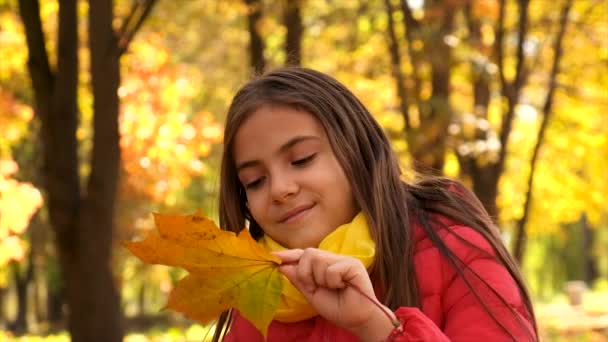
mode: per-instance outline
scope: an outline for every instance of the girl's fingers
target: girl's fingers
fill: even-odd
[[[308,248],[304,250],[299,249],[282,251],[273,253],[282,259],[283,263],[280,267],[281,272],[301,291],[311,294],[315,292],[318,287],[333,289],[341,289],[346,287],[348,282],[362,289],[371,289],[371,284],[365,268],[358,259],[350,258],[337,255],[313,248]]]
[[[317,287],[327,287],[326,276],[326,271],[329,265],[327,261],[314,255],[310,257],[313,259],[311,264],[314,281]]]
[[[284,275],[285,275],[290,282],[300,290],[300,286],[298,286],[297,273],[297,265],[293,264],[287,264],[285,265],[280,265],[279,267],[279,271]]]
[[[342,260],[331,265],[325,269],[325,279],[327,283],[327,287],[333,289],[341,289],[347,286],[343,278],[343,273],[348,270],[351,264],[349,260]]]
[[[273,252],[271,253],[277,256],[281,259],[283,263],[291,263],[298,262],[304,252],[302,249],[292,249],[288,250],[280,251]]]
[[[312,291],[303,284],[299,279],[297,275],[297,270],[298,266],[294,264],[287,265],[283,265],[279,266],[279,271],[286,276],[289,281],[301,292],[308,301],[310,301],[314,293],[314,290]]]
[[[345,257],[337,255],[317,249],[311,248],[307,248],[304,252],[300,260],[300,264],[303,269],[300,274],[300,280],[304,282],[311,282],[314,284],[314,288],[321,287],[327,287],[326,274],[327,267],[333,263],[345,258]],[[312,285],[310,288],[313,289]]]
[[[313,271],[313,258],[311,257],[312,249],[306,249],[303,253],[299,260],[296,273],[298,280],[304,287],[307,292],[314,292],[317,287],[314,276]]]
[[[327,268],[326,277],[331,288],[344,288],[349,284],[357,288],[367,294],[372,296],[375,295],[371,281],[364,265],[359,260],[351,258],[347,258],[331,265]]]

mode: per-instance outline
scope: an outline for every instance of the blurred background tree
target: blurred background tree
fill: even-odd
[[[335,1],[322,0],[134,1],[0,0],[0,315],[0,325],[16,334],[69,330],[74,340],[121,340],[124,329],[141,329],[157,324],[178,326],[190,323],[160,310],[171,285],[184,274],[178,270],[141,265],[115,243],[151,228],[150,211],[182,213],[200,209],[215,218],[223,120],[232,95],[250,76],[284,65],[302,65],[335,75],[361,98],[389,134],[409,179],[417,173],[442,174],[460,179],[474,191],[497,222],[522,267],[537,302],[555,300],[568,280],[583,280],[596,291],[608,292],[608,211],[604,201],[608,187],[608,124],[605,114],[608,110],[608,9],[604,0],[441,0],[407,0]]]

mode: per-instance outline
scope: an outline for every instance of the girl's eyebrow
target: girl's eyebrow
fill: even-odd
[[[301,142],[314,139],[319,140],[321,139],[317,136],[309,135],[305,135],[307,136],[296,136],[294,137],[284,144],[279,148],[279,152],[282,153],[286,151],[293,146]]]
[[[311,140],[320,140],[319,136],[309,135],[304,135],[302,136],[296,136],[292,138],[280,147],[278,151],[280,153],[284,152],[295,145],[304,141]],[[260,161],[256,160],[249,160],[237,164],[236,170],[238,174],[242,169],[256,166],[260,164]]]

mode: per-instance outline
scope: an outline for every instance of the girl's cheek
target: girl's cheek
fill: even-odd
[[[264,202],[259,195],[258,193],[251,195],[248,196],[249,210],[254,216],[258,216],[259,214],[265,206]]]

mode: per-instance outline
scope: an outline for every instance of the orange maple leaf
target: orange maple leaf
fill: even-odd
[[[179,216],[154,214],[157,230],[152,231],[140,242],[124,242],[125,247],[145,263],[180,267],[188,271],[189,275],[178,282],[170,294],[166,307],[184,314],[188,317],[206,324],[217,318],[224,311],[230,308],[235,308],[246,318],[265,336],[269,325],[273,318],[281,297],[282,287],[281,275],[277,266],[282,262],[279,258],[272,255],[257,244],[246,228],[237,234],[219,229],[211,220],[197,213],[193,215]]]

